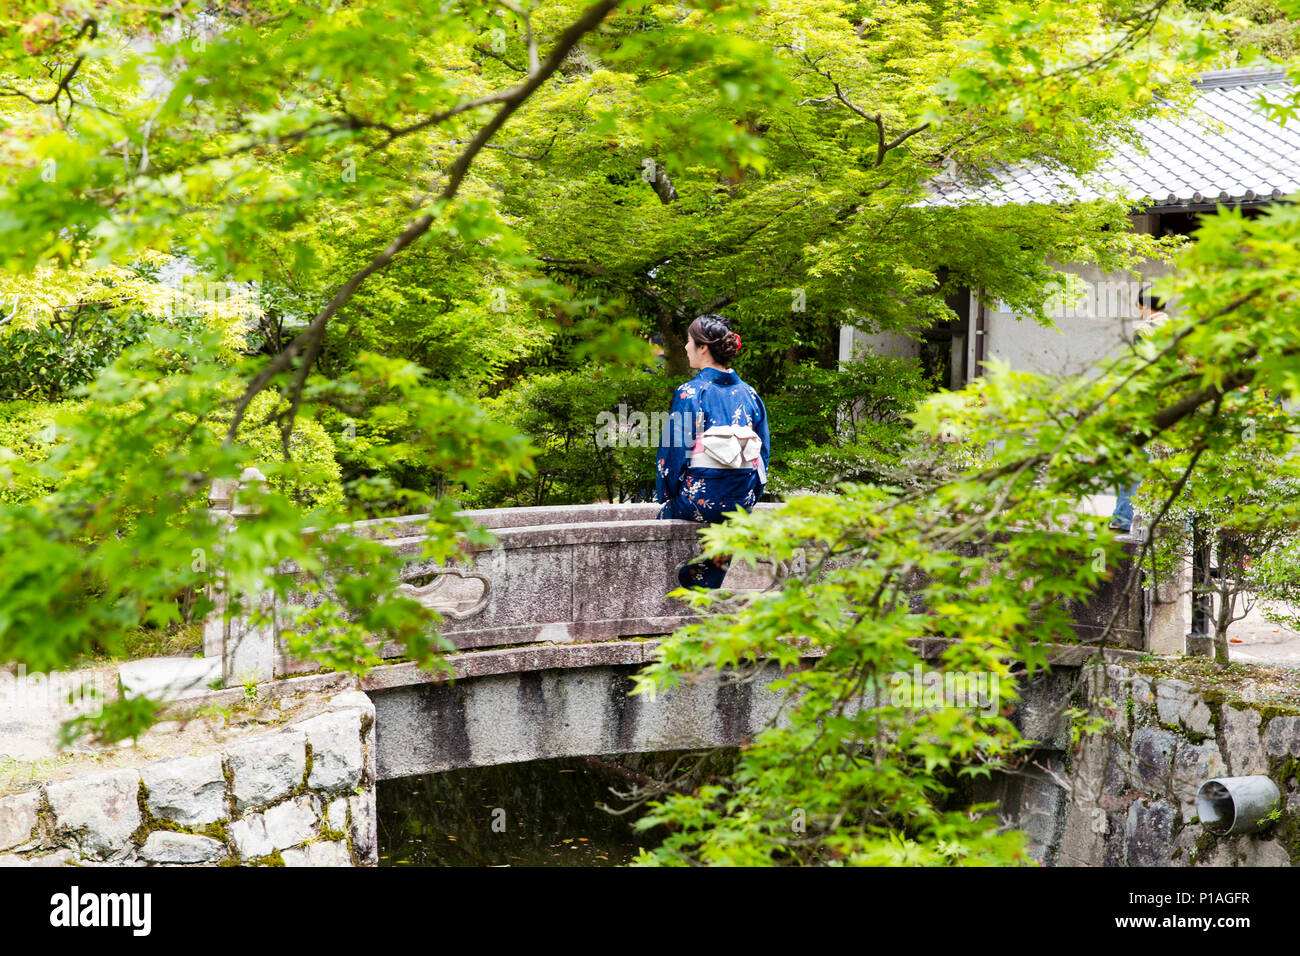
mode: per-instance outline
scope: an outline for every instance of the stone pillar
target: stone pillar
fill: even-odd
[[[225,619],[226,601],[224,568],[222,564],[221,544],[218,544],[218,552],[208,560],[209,578],[207,596],[214,606],[205,619],[203,626],[203,651],[205,657],[220,657],[225,644],[227,627]],[[232,523],[231,508],[236,482],[229,479],[216,479],[211,483],[209,516],[213,523],[218,526],[218,542],[223,543]]]
[[[1183,653],[1189,626],[1184,586],[1186,574],[1182,560],[1172,574],[1161,579],[1148,583],[1144,590],[1146,608],[1145,619],[1146,630],[1145,651],[1156,654],[1179,654]],[[1144,534],[1149,529],[1143,527]]]
[[[222,670],[225,686],[232,687],[253,680],[259,682],[272,680],[275,675],[277,638],[274,620],[263,623],[254,622],[249,613],[255,608],[264,614],[272,614],[274,610],[274,595],[270,592],[241,595],[246,612],[231,617],[224,623],[222,649]],[[258,514],[257,506],[246,499],[241,502],[239,490],[249,488],[255,485],[265,486],[267,479],[258,469],[250,467],[244,469],[230,503],[230,518],[232,522],[250,519]],[[222,606],[223,612],[227,603],[223,600]]]

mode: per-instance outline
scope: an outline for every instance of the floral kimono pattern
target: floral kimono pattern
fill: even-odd
[[[707,368],[677,389],[672,403],[669,427],[664,430],[657,457],[656,500],[665,504],[657,517],[712,523],[721,522],[727,512],[740,508],[750,512],[763,493],[764,484],[757,469],[692,467],[690,463],[695,440],[708,428],[720,425],[750,426],[761,439],[762,472],[765,477],[770,451],[769,429],[765,405],[754,390],[733,372]],[[723,557],[688,564],[677,573],[682,587],[720,588],[731,559]]]

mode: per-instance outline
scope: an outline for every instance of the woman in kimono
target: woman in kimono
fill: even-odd
[[[697,317],[688,330],[686,349],[691,368],[700,370],[696,377],[678,387],[674,395],[668,427],[664,429],[659,447],[656,482],[656,500],[665,504],[657,517],[716,523],[736,507],[750,512],[764,492],[769,458],[769,430],[765,406],[753,388],[741,380],[729,366],[740,348],[740,337],[722,316],[708,314]],[[731,561],[727,556],[687,564],[677,573],[682,587],[720,588]]]

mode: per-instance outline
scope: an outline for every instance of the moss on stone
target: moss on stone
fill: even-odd
[[[1260,713],[1262,720],[1266,722],[1274,717],[1281,716],[1285,717],[1300,716],[1300,706],[1273,703],[1256,706],[1246,703],[1245,707],[1251,707]]]
[[[1195,838],[1194,845],[1194,852],[1190,857],[1188,861],[1194,863],[1203,859],[1207,854],[1218,843],[1218,836],[1214,833],[1206,828],[1202,828],[1202,832]]]
[[[223,758],[221,762],[223,776],[226,783],[226,794],[225,792],[228,816],[232,819],[237,818],[237,808],[236,799],[234,793],[234,774],[228,758]]]
[[[46,792],[41,789],[36,816],[37,821],[25,845],[35,842],[41,847],[57,845],[60,841],[59,837],[56,817]]]
[[[1182,680],[1193,685],[1213,711],[1215,705],[1229,704],[1240,709],[1250,709],[1271,715],[1300,716],[1300,698],[1291,671],[1277,666],[1237,663],[1220,664],[1210,658],[1188,657],[1145,657],[1140,661],[1123,666],[1150,679],[1167,678]]]
[[[178,827],[176,831],[207,837],[229,845],[230,838],[224,821],[188,827]]]
[[[1283,809],[1280,822],[1277,832],[1277,837],[1287,851],[1292,866],[1300,865],[1300,815]]]
[[[1281,757],[1267,756],[1269,767],[1269,776],[1279,785],[1280,789],[1291,789],[1290,781],[1300,773],[1300,758],[1285,756]]]
[[[156,829],[156,822],[148,805],[149,790],[143,780],[140,779],[137,792],[137,801],[141,822],[131,836],[130,841],[137,850],[141,849],[146,841],[149,833]]]
[[[282,867],[286,866],[279,850],[275,850],[269,855],[249,860],[242,861],[232,856],[222,861],[217,865],[227,867],[252,866],[263,866]]]
[[[149,790],[141,779],[137,793],[137,798],[141,822],[131,836],[130,841],[137,850],[142,849],[150,833],[162,831],[201,836],[216,840],[230,849],[231,844],[225,822],[221,821],[198,825],[183,825],[168,819],[156,817],[148,805]]]
[[[300,783],[291,796],[300,796],[309,792],[309,786],[308,782],[314,765],[314,756],[312,747],[310,742],[305,742],[305,767],[302,779]]]
[[[1218,740],[1222,738],[1222,729],[1224,725],[1223,709],[1227,702],[1226,696],[1215,692],[1208,692],[1202,696],[1210,713],[1210,721],[1213,732],[1210,736]]]

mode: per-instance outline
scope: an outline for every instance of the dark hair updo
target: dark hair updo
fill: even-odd
[[[1152,287],[1148,285],[1142,287],[1139,292],[1137,299],[1139,306],[1146,307],[1158,312],[1163,311],[1165,307],[1164,301],[1152,293]]]
[[[689,337],[699,346],[707,347],[715,363],[724,368],[729,368],[740,347],[739,336],[731,329],[727,319],[717,314],[704,314],[697,317],[691,324],[688,330]]]

